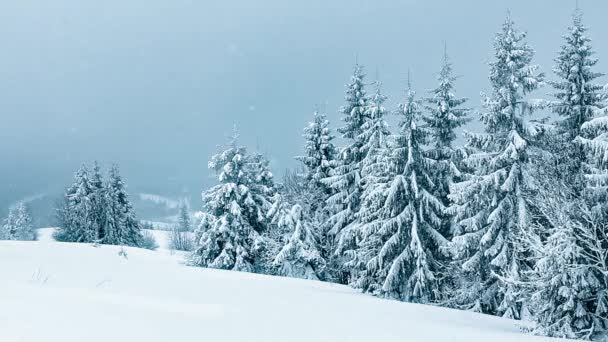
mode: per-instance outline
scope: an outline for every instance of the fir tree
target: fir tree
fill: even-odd
[[[93,187],[90,180],[90,170],[83,164],[75,174],[74,182],[66,191],[64,201],[61,208],[58,209],[58,213],[61,218],[61,225],[56,233],[56,237],[59,241],[72,242],[96,242],[98,239],[98,230],[96,225],[97,219],[94,204],[92,200],[93,194]]]
[[[105,190],[107,207],[106,214],[106,234],[103,243],[108,244],[135,246],[139,246],[142,240],[140,223],[137,219],[133,208],[126,191],[126,187],[121,176],[117,165],[112,165],[108,174],[108,179]]]
[[[446,51],[444,51],[443,62],[438,78],[438,86],[431,91],[432,96],[425,100],[428,114],[422,117],[428,128],[431,146],[428,150],[428,156],[437,161],[435,169],[432,173],[433,182],[435,186],[433,193],[440,199],[444,206],[448,206],[449,185],[455,181],[460,176],[459,163],[459,155],[453,145],[456,138],[456,130],[468,121],[469,109],[460,107],[468,100],[464,98],[457,98],[454,92],[454,83],[457,78],[453,75],[452,66]],[[441,233],[448,238],[451,234],[451,218],[447,215],[441,215],[443,220]]]
[[[261,232],[267,229],[268,224],[267,215],[272,205],[272,200],[276,192],[276,188],[274,182],[274,177],[269,165],[269,161],[260,153],[255,153],[246,159],[244,170],[247,174],[247,181],[251,195],[256,205],[250,208],[256,211],[251,211],[249,218],[250,222],[256,231]]]
[[[106,215],[105,211],[107,206],[105,202],[106,198],[105,189],[100,167],[98,163],[94,161],[91,177],[91,188],[92,192],[90,198],[94,217],[93,219],[94,225],[93,229],[97,231],[96,235],[99,240],[103,241],[106,234],[105,229],[106,229],[105,225]]]
[[[313,120],[304,129],[303,135],[305,142],[303,155],[295,158],[303,164],[303,171],[285,175],[286,185],[288,201],[301,206],[303,214],[319,234],[321,256],[325,259],[330,259],[333,248],[328,233],[329,227],[324,225],[332,212],[325,203],[334,190],[322,180],[329,178],[337,164],[337,151],[333,142],[334,138],[328,121],[325,114],[314,111]],[[279,226],[274,227],[281,236],[284,230]],[[332,268],[328,267],[327,273],[331,275],[336,274]],[[284,208],[284,211],[289,211],[289,208]]]
[[[557,99],[552,104],[552,110],[562,118],[558,123],[560,143],[555,145],[556,161],[561,168],[559,173],[576,192],[580,194],[584,187],[584,166],[587,162],[587,156],[582,146],[574,141],[578,136],[586,138],[582,129],[583,125],[591,120],[598,109],[602,107],[605,96],[601,85],[592,83],[598,78],[604,75],[592,70],[598,61],[593,55],[595,54],[592,48],[590,39],[586,35],[587,29],[582,22],[582,14],[577,8],[572,18],[573,22],[564,38],[564,42],[558,55],[554,71],[559,80],[551,83],[556,92],[554,95]]]
[[[323,182],[332,189],[333,194],[327,199],[327,203],[330,207],[332,214],[328,220],[329,233],[332,237],[333,243],[339,245],[331,262],[337,264],[336,268],[340,268],[349,261],[349,256],[341,255],[340,251],[348,250],[354,248],[356,241],[352,239],[353,231],[357,226],[354,222],[360,206],[362,190],[360,176],[361,161],[364,155],[362,138],[363,128],[367,117],[366,113],[368,104],[368,99],[364,87],[364,74],[361,66],[356,65],[350,82],[347,86],[346,95],[346,104],[339,110],[343,115],[344,126],[338,129],[343,138],[347,140],[348,145],[341,149],[337,163],[330,177],[324,179]],[[343,267],[336,276],[339,282],[345,283],[349,281],[349,271]]]
[[[325,267],[325,261],[321,254],[321,249],[318,235],[306,217],[303,216],[302,207],[296,204],[284,218],[282,224],[285,224],[292,233],[288,241],[282,248],[274,260],[274,265],[279,268],[279,274],[292,277],[308,279],[320,280],[324,279]]]
[[[534,309],[533,319],[537,324],[534,329],[534,333],[546,336],[566,338],[589,338],[600,325],[596,326],[594,316],[594,297],[601,282],[591,267],[595,262],[589,258],[590,253],[585,252],[591,226],[582,224],[577,218],[585,216],[585,203],[572,194],[573,190],[561,182],[551,177],[547,177],[535,198],[539,212],[543,218],[542,224],[536,223],[536,229],[547,232],[548,236],[543,243],[532,241],[532,245],[540,256],[530,277],[533,291],[531,298]]]
[[[312,183],[310,187],[312,192],[317,196],[319,201],[324,202],[327,196],[331,193],[331,189],[321,181],[329,177],[333,168],[336,163],[336,149],[333,143],[334,136],[332,135],[330,126],[325,114],[315,111],[313,115],[313,119],[304,130],[303,137],[305,138],[304,155],[296,157],[305,167],[303,176],[306,181]]]
[[[16,205],[10,208],[8,216],[5,220],[0,233],[0,238],[8,240],[12,240],[29,241],[36,240],[36,232],[33,227],[28,209],[24,202],[18,202]]]
[[[194,264],[207,267],[250,272],[255,271],[256,257],[254,250],[254,245],[259,238],[259,233],[250,222],[250,218],[256,216],[258,212],[258,207],[250,189],[250,175],[247,169],[248,158],[245,148],[237,145],[237,138],[236,133],[230,143],[221,151],[212,157],[209,163],[209,168],[215,172],[220,183],[205,192],[203,198],[205,212],[213,216],[212,224],[206,231],[202,233],[193,257]]]
[[[361,138],[364,143],[363,148],[364,156],[361,162],[361,182],[363,190],[361,207],[357,215],[358,225],[350,233],[354,235],[348,240],[353,240],[357,243],[352,244],[347,252],[351,258],[346,265],[351,271],[352,285],[361,288],[367,288],[369,281],[364,270],[368,261],[378,253],[379,246],[370,243],[366,243],[366,239],[373,239],[373,233],[382,215],[383,204],[386,199],[386,192],[391,174],[389,164],[390,154],[389,142],[391,133],[385,120],[386,110],[383,104],[387,99],[381,92],[381,84],[377,80],[375,94],[370,97],[366,113],[368,118],[363,127]]]
[[[589,204],[597,214],[605,216],[608,215],[608,206],[606,202],[608,199],[608,130],[608,108],[597,112],[598,116],[584,123],[581,128],[581,135],[576,138],[575,142],[583,147],[583,151],[587,154],[586,161],[583,165],[584,167],[582,171],[585,179],[585,198]]]
[[[523,304],[516,285],[521,280],[521,276],[530,266],[526,259],[529,255],[524,243],[529,237],[531,204],[527,195],[534,189],[534,181],[530,175],[528,162],[532,141],[531,131],[524,118],[535,108],[526,98],[527,94],[538,88],[544,77],[536,72],[537,66],[530,65],[534,52],[524,41],[525,35],[516,29],[509,16],[495,39],[495,61],[490,64],[490,79],[493,90],[491,96],[484,100],[485,113],[480,114],[487,134],[469,134],[469,147],[476,151],[464,161],[478,172],[474,175],[470,175],[468,179],[451,187],[450,197],[454,204],[451,209],[457,224],[451,250],[460,262],[464,276],[468,281],[457,292],[455,299],[461,307],[488,313],[497,313],[510,318],[520,318]]]
[[[431,193],[433,186],[430,173],[436,162],[427,157],[423,147],[427,141],[428,133],[416,123],[421,117],[420,104],[415,98],[415,93],[410,88],[407,92],[407,101],[399,106],[397,113],[401,118],[400,133],[396,136],[391,157],[396,171],[394,176],[390,181],[383,206],[383,216],[379,224],[374,227],[374,232],[366,238],[366,243],[378,246],[378,253],[368,262],[367,269],[368,284],[367,290],[392,298],[414,302],[426,303],[436,301],[440,295],[438,274],[440,266],[437,261],[440,247],[448,243],[438,231],[441,223],[439,215],[444,209],[443,204]]]

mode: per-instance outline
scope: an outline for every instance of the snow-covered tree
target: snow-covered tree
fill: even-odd
[[[367,264],[367,290],[387,297],[414,302],[426,303],[436,301],[439,296],[439,276],[440,266],[437,261],[440,248],[448,242],[438,231],[441,225],[440,214],[444,209],[443,203],[432,194],[434,186],[430,173],[436,162],[426,156],[423,146],[427,143],[428,132],[418,125],[421,114],[421,105],[415,98],[415,92],[409,87],[406,102],[400,105],[397,113],[400,117],[400,132],[394,138],[391,158],[396,174],[390,181],[382,207],[382,216],[379,222],[368,229],[369,235],[365,237],[364,244],[372,244],[371,250],[377,249],[378,253]]]
[[[458,166],[460,157],[453,145],[456,138],[456,130],[467,122],[470,110],[461,106],[468,100],[464,98],[458,98],[454,93],[454,83],[457,77],[453,75],[452,66],[446,51],[444,51],[443,62],[437,80],[439,85],[431,91],[432,96],[425,99],[428,114],[422,117],[427,126],[430,137],[431,146],[428,150],[428,156],[437,161],[435,169],[432,173],[433,182],[435,186],[433,192],[445,206],[449,205],[448,197],[450,184],[454,182],[461,174]],[[441,214],[443,221],[441,233],[448,238],[451,234],[451,217]]]
[[[360,203],[361,188],[360,179],[360,163],[363,157],[362,150],[363,144],[361,137],[366,119],[368,100],[364,87],[364,74],[361,65],[356,65],[350,82],[347,86],[346,95],[346,105],[339,110],[343,115],[344,126],[337,130],[347,142],[347,146],[341,149],[337,163],[330,177],[323,179],[324,183],[331,187],[334,193],[327,201],[334,210],[334,215],[330,218],[331,230],[332,234],[337,235],[354,220],[355,215],[358,211]]]
[[[596,112],[596,117],[584,123],[581,128],[581,135],[576,138],[575,142],[583,147],[583,151],[588,154],[584,165],[583,174],[586,181],[585,196],[590,206],[596,211],[604,216],[608,215],[608,146],[608,108]]]
[[[304,129],[303,137],[305,138],[304,155],[296,157],[305,167],[303,176],[306,181],[312,183],[310,188],[314,195],[321,196],[318,200],[324,202],[327,196],[331,194],[331,190],[327,185],[323,184],[322,180],[329,177],[332,169],[336,163],[336,148],[333,142],[334,137],[330,127],[329,122],[326,118],[325,114],[315,111],[313,115],[313,121],[308,124]]]
[[[315,111],[313,114],[313,119],[304,129],[303,136],[305,140],[304,151],[304,155],[296,157],[306,167],[304,177],[307,181],[313,181],[318,183],[323,179],[329,177],[332,166],[335,164],[336,152],[336,148],[333,143],[334,137],[331,131],[330,124],[325,114]],[[319,186],[323,186],[321,183]]]
[[[181,202],[179,207],[178,222],[178,230],[184,232],[188,232],[192,231],[192,226],[190,214],[188,208],[188,206],[185,201]]]
[[[31,218],[27,207],[24,202],[18,202],[16,205],[10,208],[8,216],[5,220],[0,233],[0,239],[12,240],[29,241],[36,240],[36,232],[32,225]]]
[[[97,239],[103,241],[106,234],[106,213],[105,211],[107,207],[106,202],[105,186],[103,180],[101,169],[98,163],[94,162],[90,181],[92,193],[91,193],[90,197],[93,213],[92,212],[94,225],[93,229],[97,231]]]
[[[381,83],[377,80],[375,93],[370,97],[366,111],[368,118],[364,124],[361,139],[364,143],[362,148],[363,156],[361,163],[361,181],[362,191],[361,206],[356,218],[358,223],[353,229],[343,231],[352,235],[343,237],[342,241],[349,241],[349,244],[341,244],[337,245],[339,253],[345,253],[350,257],[346,265],[351,271],[351,282],[355,287],[366,288],[368,281],[365,270],[367,262],[378,253],[379,246],[364,243],[365,239],[374,233],[375,228],[382,216],[382,212],[389,180],[392,176],[389,163],[390,157],[390,150],[389,143],[391,133],[385,120],[386,110],[383,104],[387,99],[381,92]],[[343,251],[344,247],[351,248]]]
[[[286,224],[291,232],[291,236],[287,242],[282,248],[274,260],[274,264],[279,270],[279,274],[286,276],[299,278],[321,280],[325,278],[325,261],[322,256],[318,234],[314,229],[307,218],[303,216],[302,207],[296,204],[282,220],[282,224]]]
[[[474,152],[463,161],[478,172],[464,181],[451,186],[450,198],[454,203],[450,210],[457,224],[450,250],[459,262],[463,273],[463,278],[467,280],[452,298],[461,307],[487,313],[499,314],[512,318],[520,318],[523,303],[516,284],[521,280],[521,276],[530,266],[526,259],[528,255],[524,241],[529,238],[528,233],[531,229],[531,204],[527,195],[534,189],[534,180],[530,174],[528,161],[533,141],[530,126],[523,118],[534,109],[534,105],[527,99],[527,95],[541,85],[543,77],[531,63],[534,53],[524,40],[526,35],[516,29],[509,16],[494,40],[495,59],[490,65],[490,78],[493,93],[483,101],[485,110],[480,117],[485,126],[486,134],[468,134],[468,145]]]
[[[192,226],[191,219],[187,204],[183,201],[184,202],[180,203],[178,217],[178,222],[176,226],[172,228],[170,235],[170,247],[175,250],[190,251],[193,247],[193,242],[190,234],[192,233]]]
[[[254,246],[260,237],[258,232],[250,222],[250,218],[257,216],[259,209],[250,189],[250,173],[248,169],[248,156],[245,148],[237,145],[237,138],[236,133],[230,143],[212,157],[209,163],[209,168],[215,172],[220,183],[203,193],[204,211],[213,216],[212,225],[202,233],[192,257],[194,264],[205,267],[252,272],[256,270],[256,264]]]
[[[256,209],[248,214],[250,222],[256,231],[261,232],[265,231],[268,227],[267,214],[272,205],[273,198],[276,192],[276,187],[274,183],[274,177],[270,167],[268,159],[260,153],[255,152],[252,156],[248,156],[243,170],[247,173],[249,188],[252,197],[256,204],[249,209]]]
[[[531,300],[534,311],[533,320],[537,323],[534,329],[534,333],[547,336],[567,338],[589,338],[597,329],[594,317],[594,297],[602,283],[591,266],[595,263],[584,250],[590,237],[589,232],[592,227],[578,220],[586,211],[584,202],[573,195],[573,190],[561,181],[557,181],[552,177],[547,177],[535,197],[539,214],[543,219],[535,224],[535,229],[545,232],[548,236],[543,242],[533,240],[529,241],[540,257],[537,261],[529,279],[532,290]]]
[[[139,246],[141,242],[142,238],[140,223],[137,219],[133,208],[126,191],[126,187],[121,176],[117,165],[112,165],[108,174],[108,179],[105,192],[106,196],[105,202],[107,206],[106,211],[106,234],[103,239],[102,243],[107,244],[134,246]]]
[[[364,143],[360,149],[362,154],[361,165],[361,186],[364,188],[378,182],[377,178],[386,179],[387,175],[387,160],[390,131],[385,120],[386,110],[383,105],[387,97],[381,93],[381,83],[377,80],[375,93],[369,98],[366,113],[367,118],[362,127],[362,132],[358,138]]]
[[[366,121],[367,115],[368,98],[365,91],[363,68],[357,64],[351,77],[351,81],[347,86],[345,99],[346,103],[340,110],[343,116],[344,126],[338,129],[348,144],[340,150],[336,166],[333,170],[331,176],[324,179],[323,183],[332,188],[333,194],[326,200],[332,213],[328,221],[330,235],[335,243],[341,245],[340,250],[347,250],[353,247],[352,231],[355,227],[354,221],[359,210],[362,191],[360,177],[361,161],[364,155],[363,150],[364,143],[362,139],[363,127]],[[337,270],[340,274],[336,276],[339,282],[348,282],[348,269]],[[342,266],[349,259],[337,253],[335,263]],[[342,231],[346,229],[346,234]]]
[[[577,9],[573,15],[573,22],[564,38],[564,42],[556,60],[554,71],[559,80],[551,83],[556,92],[554,95],[557,99],[551,104],[554,112],[562,118],[558,123],[560,140],[560,144],[555,145],[555,152],[561,167],[559,174],[567,180],[568,185],[573,187],[578,194],[582,191],[585,183],[583,177],[585,172],[584,167],[587,162],[587,156],[582,145],[575,141],[577,137],[588,138],[583,129],[583,125],[591,120],[603,105],[605,96],[601,85],[594,83],[595,80],[604,75],[593,70],[598,60],[593,57],[595,53],[591,45],[591,41],[587,34],[587,30],[582,21],[582,12]]]
[[[325,203],[334,190],[323,181],[332,175],[334,168],[337,164],[337,150],[333,142],[334,137],[325,114],[315,111],[313,115],[313,119],[304,129],[303,136],[305,140],[303,155],[295,157],[302,163],[302,170],[286,173],[282,187],[283,196],[281,198],[283,203],[275,203],[282,206],[282,217],[288,216],[292,206],[296,204],[302,208],[303,215],[318,233],[321,246],[321,256],[328,259],[333,251],[332,242],[328,236],[330,227],[325,224],[333,211]],[[285,229],[290,228],[286,225],[275,225],[276,234],[283,236]],[[334,274],[329,271],[325,273]],[[284,245],[283,241],[280,246]]]
[[[62,205],[58,210],[58,215],[60,218],[60,227],[56,233],[56,237],[59,241],[74,242],[96,242],[98,239],[97,219],[94,204],[92,200],[93,194],[93,187],[91,183],[89,169],[83,164],[75,174],[74,178],[74,182],[66,191]]]

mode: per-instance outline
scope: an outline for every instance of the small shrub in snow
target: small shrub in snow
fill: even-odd
[[[181,231],[177,226],[170,231],[169,245],[170,249],[174,250],[185,251],[192,251],[194,247],[194,242],[191,236],[191,233],[187,231]]]
[[[152,233],[146,230],[142,230],[142,236],[141,243],[140,247],[146,249],[152,250],[156,250],[159,246],[154,237]]]

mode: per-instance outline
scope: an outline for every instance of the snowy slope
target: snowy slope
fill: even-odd
[[[470,313],[377,299],[357,292],[347,287],[325,283],[216,270],[187,267],[180,263],[181,254],[125,248],[126,258],[118,254],[122,247],[110,246],[93,247],[89,244],[58,243],[50,240],[50,229],[41,230],[40,242],[18,242],[0,241],[0,342],[25,341],[65,342],[166,341],[332,341],[400,342],[411,341],[487,341],[496,342],[519,341],[539,341],[543,339],[521,334],[513,321]]]

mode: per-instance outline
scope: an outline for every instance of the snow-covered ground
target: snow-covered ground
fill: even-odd
[[[51,240],[51,229],[41,229],[39,242],[20,242],[0,241],[0,342],[38,342],[197,341],[288,341],[293,342],[332,341],[376,342],[455,341],[477,342],[538,341],[543,339],[520,333],[514,321],[471,313],[373,298],[346,287],[327,283],[189,267],[180,262],[183,256],[161,249],[157,251],[85,244],[58,243]],[[162,247],[166,246],[161,233],[155,232]]]

